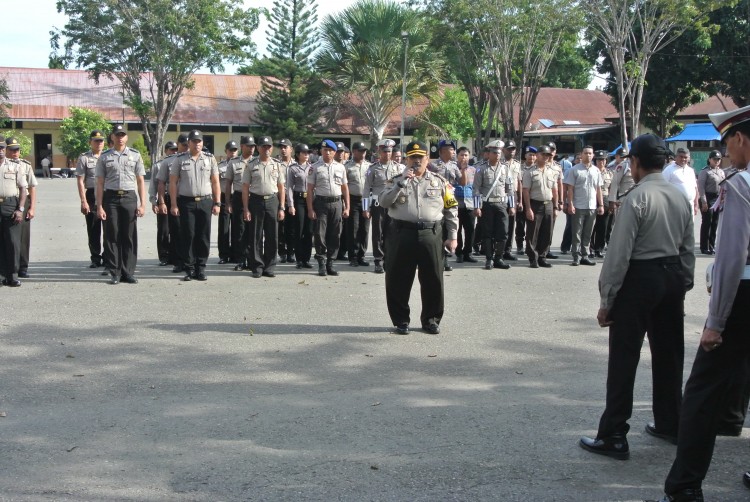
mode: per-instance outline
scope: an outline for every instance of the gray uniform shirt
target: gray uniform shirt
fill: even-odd
[[[614,174],[613,171],[605,167],[603,171],[600,171],[600,175],[602,179],[602,198],[605,203],[608,201],[608,197],[610,192],[610,188]]]
[[[433,172],[438,174],[447,180],[452,185],[456,185],[460,176],[460,172],[457,163],[452,160],[445,162],[438,158],[437,160],[428,164],[428,169]]]
[[[10,159],[10,162],[17,163],[26,181],[27,185],[25,189],[28,196],[28,188],[36,187],[39,184],[35,176],[33,167],[29,162],[23,159]],[[28,198],[27,203],[31,201]]]
[[[211,176],[218,175],[218,167],[215,158],[212,154],[201,151],[195,160],[191,156],[189,152],[184,152],[176,156],[170,167],[170,176],[178,176],[178,195],[192,197],[208,196],[212,195]]]
[[[378,162],[372,163],[366,173],[363,193],[365,197],[371,194],[378,197],[384,190],[387,181],[402,173],[406,166],[391,161],[385,165]]]
[[[705,166],[700,172],[698,176],[698,188],[699,198],[701,202],[707,202],[706,193],[713,197],[717,196],[719,192],[719,185],[725,178],[725,172],[720,168],[712,168],[709,166]]]
[[[348,160],[345,164],[347,173],[348,187],[351,195],[357,196],[361,196],[365,193],[364,189],[366,173],[370,167],[370,163],[365,160],[358,164],[353,160]]]
[[[149,185],[148,195],[152,205],[158,205],[158,196],[157,189],[160,178],[163,178],[163,182],[168,184],[169,170],[169,166],[176,154],[172,154],[162,159],[152,166],[151,173],[151,181]],[[168,195],[168,186],[164,192]]]
[[[249,184],[249,192],[256,195],[266,196],[278,193],[278,183],[284,184],[286,182],[285,173],[286,169],[284,165],[272,158],[265,162],[261,162],[259,158],[256,158],[248,164],[242,175],[242,184]]]
[[[333,197],[342,195],[341,186],[347,184],[346,168],[341,164],[335,161],[330,164],[325,164],[321,159],[318,162],[310,166],[308,173],[307,183],[314,186],[315,196],[322,196]]]
[[[738,173],[729,176],[722,185],[724,196],[723,210],[720,216],[716,245],[717,252],[713,269],[712,286],[706,327],[722,332],[725,328],[727,320],[731,312],[739,285],[750,254],[750,176]]]
[[[614,168],[614,172],[609,192],[609,202],[617,202],[619,198],[629,191],[635,184],[631,174],[629,162],[626,160],[619,164]]]
[[[445,208],[445,197],[449,189],[445,180],[433,173],[426,171],[422,177],[415,176],[408,181],[399,175],[389,182],[379,198],[381,206],[388,208],[388,213],[391,218],[411,222],[435,222],[445,219],[448,239],[453,240],[457,238],[458,221],[457,212],[457,206]],[[399,186],[398,181],[404,182],[404,187]]]
[[[96,186],[96,167],[99,157],[95,155],[92,151],[88,151],[80,156],[76,165],[76,177],[84,177],[84,185],[86,189],[94,189]]]
[[[0,185],[0,197],[19,197],[20,193],[18,189],[27,187],[27,182],[24,173],[19,164],[12,162],[6,158],[0,164],[0,173],[2,173],[2,182]]]
[[[295,162],[290,165],[288,169],[288,173],[286,189],[287,193],[287,207],[293,207],[294,202],[293,195],[294,192],[300,192],[306,194],[307,192],[307,180],[310,164],[301,165]]]
[[[493,199],[503,199],[499,202],[504,202],[508,193],[514,193],[513,181],[508,164],[501,162],[494,166],[485,165],[476,173],[474,181],[473,190],[475,195],[481,194],[484,200],[493,201]],[[494,180],[499,177],[496,184]]]
[[[597,208],[597,188],[602,186],[602,181],[599,169],[593,163],[587,167],[583,163],[578,163],[569,170],[564,180],[564,185],[569,185],[573,187],[573,205],[575,209],[591,210]]]
[[[246,159],[241,156],[239,156],[230,160],[227,170],[226,179],[232,182],[232,191],[241,193],[242,189],[244,171],[249,163],[252,162],[255,157],[250,157]],[[226,186],[222,186],[223,191]]]
[[[688,203],[682,191],[665,180],[661,173],[652,173],[643,178],[626,196],[620,199],[621,205],[617,214],[617,221],[613,228],[607,254],[599,276],[600,307],[610,310],[623,283],[631,260],[645,260],[675,256],[679,256],[686,287],[693,285],[695,260],[694,251],[694,238],[692,205]]]
[[[107,150],[100,155],[96,168],[96,174],[97,178],[104,178],[104,190],[129,190],[133,191],[137,189],[136,180],[137,176],[145,176],[145,168],[140,154],[137,150],[127,147],[121,153],[113,149]]]
[[[534,201],[549,202],[553,200],[553,189],[555,188],[558,176],[556,172],[548,165],[541,169],[535,165],[524,172],[522,184],[522,189],[529,189],[529,199]]]

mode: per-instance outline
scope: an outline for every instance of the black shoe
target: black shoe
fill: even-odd
[[[21,278],[28,278],[29,276],[28,271],[24,270],[18,272],[18,277]]]
[[[520,256],[525,254],[525,252],[522,248],[518,248],[516,252],[516,254]]]
[[[385,273],[384,272],[384,270],[380,262],[376,260],[375,263],[374,273],[379,274]]]
[[[120,278],[115,274],[111,273],[110,276],[110,284],[114,285],[119,284],[120,280]]]
[[[423,330],[429,334],[436,335],[440,333],[440,329],[438,324],[434,322],[432,322],[427,325],[423,326]]]
[[[449,263],[445,262],[444,265],[444,271],[448,272],[453,271],[453,268]]]
[[[288,254],[287,257],[287,263],[293,263],[295,262],[294,255],[290,254]]]
[[[333,276],[337,276],[340,274],[333,267],[333,260],[328,260],[326,266],[326,271],[327,275]]]
[[[251,277],[254,278],[260,278],[262,276],[261,272],[255,271],[254,270],[251,274]]]
[[[553,266],[541,257],[538,261],[539,266],[545,268],[550,268]]]
[[[120,282],[131,284],[136,284],[139,282],[138,281],[135,277],[127,275],[122,275],[120,278]]]
[[[478,263],[478,260],[471,255],[465,255],[464,257],[464,261],[466,262],[473,263]]]
[[[593,259],[594,257],[595,259],[595,255],[594,252],[589,252],[588,257],[589,258]]]
[[[648,422],[645,427],[645,432],[650,435],[667,441],[673,444],[677,445],[677,434],[672,434],[660,432],[656,429],[654,422]]]
[[[358,258],[357,261],[358,265],[363,266],[368,266],[371,264],[367,261],[363,259],[365,258]]]
[[[503,255],[503,260],[513,261],[517,261],[517,259],[515,256],[514,257],[510,251],[506,251]]]
[[[244,263],[239,263],[234,267],[234,271],[241,271],[246,270],[246,267]]]
[[[280,255],[279,263],[287,263],[287,259],[286,255]]]
[[[226,264],[230,262],[228,261],[230,260],[226,259],[223,258],[218,261],[218,264]]]
[[[472,253],[473,256],[481,256],[483,253],[480,252],[478,248],[477,249],[476,247]]]
[[[105,271],[102,271],[100,275],[102,276],[106,276],[110,274],[109,273],[107,270],[103,270]]]
[[[707,250],[700,250],[701,254],[708,255],[712,254]]]
[[[191,273],[189,272],[188,271],[184,277],[183,276],[183,281],[188,282],[192,281],[193,279],[193,277]]]
[[[193,279],[203,282],[207,281],[207,277],[204,272],[200,272],[193,275]]]
[[[492,270],[493,266],[492,261],[491,259],[486,259],[484,267],[485,270]]]
[[[584,436],[579,441],[579,446],[584,449],[590,452],[611,457],[620,460],[627,460],[629,457],[629,447],[625,435],[599,439],[597,438],[592,438]]]
[[[510,268],[510,265],[507,264],[501,259],[496,258],[493,262],[493,267],[505,270]]]
[[[2,281],[3,286],[14,287],[20,287],[22,283],[18,280],[8,280],[6,279]]]
[[[405,335],[409,334],[409,327],[408,323],[401,323],[397,325],[396,326],[394,332],[399,335]]]
[[[335,260],[339,261],[343,261],[347,260],[347,258],[345,254],[338,254],[335,259]]]
[[[556,255],[548,252],[546,255],[546,259],[557,259],[560,258]],[[565,254],[567,253],[562,253]]]
[[[302,268],[308,269],[312,269],[313,267],[309,262],[305,261],[306,262],[302,262]]]
[[[720,436],[733,437],[737,437],[741,436],[743,427],[741,426],[720,425],[717,431],[717,435]]]
[[[462,255],[458,255],[456,258],[456,263],[463,263],[464,261],[464,257]]]
[[[588,258],[590,257],[584,256],[580,259],[580,263],[581,265],[594,266],[597,264]]]
[[[750,488],[750,471],[746,471],[743,475],[742,480],[743,480],[743,484],[748,488]]]
[[[324,263],[322,259],[318,261],[318,275],[322,277],[326,276],[326,268]]]
[[[172,271],[172,273],[179,273],[184,271],[184,267],[180,265],[174,265]]]
[[[350,260],[349,262],[349,266],[354,267],[358,267],[359,265],[359,263],[355,260]]]
[[[648,500],[644,502],[704,502],[704,499],[701,487],[696,489],[685,489],[670,495],[666,495],[662,498],[657,501],[650,501]]]
[[[94,269],[99,267],[100,265],[94,262],[92,262],[89,266],[89,268]]]
[[[264,277],[273,278],[277,277],[275,276],[277,275],[273,272],[267,271],[263,271],[261,275]]]
[[[296,264],[296,269],[301,269],[303,265],[301,261],[297,261]]]
[[[539,264],[535,261],[531,261],[530,259],[530,263],[529,267],[532,268],[539,268]]]
[[[602,252],[600,251],[595,251],[594,256],[597,258],[604,258],[604,256]]]
[[[580,265],[580,261],[578,257],[574,258],[570,265],[573,266],[578,266]],[[549,256],[546,257],[549,258]]]

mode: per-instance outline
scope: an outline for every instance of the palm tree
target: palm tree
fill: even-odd
[[[382,137],[391,115],[400,105],[402,93],[404,56],[405,45],[401,33],[408,33],[408,51],[406,79],[407,102],[419,97],[430,98],[437,90],[443,74],[443,62],[430,51],[430,33],[423,18],[419,13],[392,1],[384,0],[361,0],[348,9],[338,14],[326,17],[321,26],[322,50],[316,63],[329,85],[329,94],[336,102],[330,113],[334,114],[341,108],[359,117],[368,124],[373,148]]]

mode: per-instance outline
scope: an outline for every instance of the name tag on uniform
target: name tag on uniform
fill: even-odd
[[[4,178],[7,179],[14,179],[16,178],[16,174],[12,172],[5,172],[4,174]]]
[[[182,171],[186,171],[190,169],[190,162],[188,161],[186,161],[181,164],[181,169]]]
[[[440,191],[440,189],[427,189],[426,191],[426,195],[429,197],[435,197],[439,195]]]

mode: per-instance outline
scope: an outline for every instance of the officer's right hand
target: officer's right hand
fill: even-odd
[[[369,219],[370,217],[370,212],[368,211],[363,211],[362,214],[365,219]]]
[[[243,213],[243,220],[247,222],[250,222],[251,220],[251,214],[249,210],[244,210]]]
[[[90,208],[87,202],[82,202],[81,205],[81,213],[84,215],[86,215],[90,213]]]
[[[105,221],[106,221],[107,217],[106,213],[102,207],[99,207],[97,211],[97,215],[100,220]]]
[[[152,204],[152,212],[155,214],[159,214],[159,209],[158,205],[154,204],[153,206]]]
[[[481,217],[482,215],[481,209],[480,208],[476,208],[474,211],[474,215],[477,217]]]
[[[309,212],[308,210],[308,215],[311,220],[316,220],[317,218],[317,216],[314,210],[310,210]]]
[[[171,215],[176,217],[179,216],[179,208],[176,206],[175,206],[171,208],[170,213],[173,214]]]
[[[701,208],[701,212],[705,212],[704,213],[708,211],[708,206],[706,202],[701,201],[700,206]]]
[[[525,213],[526,215],[526,219],[529,221],[533,222],[534,220],[534,215],[533,211],[529,208],[527,208]]]
[[[289,208],[288,206],[288,211],[291,216],[295,216],[296,215],[296,211],[295,207],[291,206]]]

